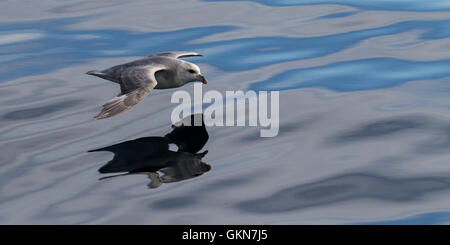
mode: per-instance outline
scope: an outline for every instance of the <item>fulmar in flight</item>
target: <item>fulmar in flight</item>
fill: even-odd
[[[96,76],[119,84],[122,92],[116,97],[104,104],[102,111],[94,118],[99,119],[107,118],[118,114],[130,108],[140,102],[149,94],[152,89],[164,89],[180,87],[187,83],[195,81],[200,81],[207,85],[207,79],[202,75],[198,66],[192,63],[177,59],[180,58],[195,56],[203,56],[194,52],[166,52],[162,53],[148,55],[144,58],[127,63],[115,66],[102,71],[90,71],[85,74]]]

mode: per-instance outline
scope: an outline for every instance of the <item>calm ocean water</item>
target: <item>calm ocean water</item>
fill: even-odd
[[[190,0],[126,1],[45,0],[41,1],[1,1],[0,9],[0,224],[450,224],[450,16],[450,2],[445,0],[429,1],[410,0],[335,1],[265,0],[243,1]],[[206,57],[186,59],[199,65],[210,82],[202,90],[280,90],[280,134],[273,138],[260,138],[257,127],[206,127],[209,138],[199,144],[204,155],[170,155],[167,159],[199,163],[182,176],[177,168],[166,171],[167,177],[155,188],[149,188],[149,175],[135,174],[100,180],[99,168],[112,159],[113,153],[87,151],[129,141],[133,149],[158,146],[162,136],[172,132],[170,116],[175,104],[170,103],[171,94],[178,89],[153,91],[148,98],[125,113],[112,118],[98,121],[92,118],[101,110],[101,105],[120,91],[116,84],[83,74],[88,70],[103,69],[153,53],[173,50],[187,50],[202,53]],[[193,94],[191,83],[181,88]]]

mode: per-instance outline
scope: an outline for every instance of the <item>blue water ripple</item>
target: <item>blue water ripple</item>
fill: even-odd
[[[372,58],[370,59],[354,60],[350,61],[335,63],[323,66],[291,70],[280,74],[265,81],[255,83],[251,85],[249,89],[258,91],[263,90],[285,90],[312,87],[321,87],[337,91],[352,91],[387,88],[400,85],[409,81],[418,80],[435,79],[450,76],[450,59],[446,60],[427,62],[410,61],[391,58]]]
[[[186,44],[192,40],[214,34],[231,30],[234,27],[226,26],[198,27],[166,32],[139,33],[122,30],[109,30],[109,29],[86,31],[65,30],[66,26],[88,18],[69,18],[65,19],[59,19],[18,23],[6,25],[0,23],[0,36],[21,33],[38,33],[42,36],[39,38],[0,45],[0,56],[7,55],[14,57],[0,62],[0,65],[8,68],[0,70],[0,82],[24,76],[42,74],[76,64],[82,64],[93,58],[131,56],[142,56],[157,52],[172,50],[191,50],[192,45]]]
[[[143,56],[151,53],[172,50],[194,50],[205,54],[205,58],[199,60],[225,71],[240,71],[254,69],[268,65],[297,60],[321,57],[341,51],[369,38],[415,30],[422,30],[419,40],[432,40],[450,37],[450,20],[428,21],[407,21],[386,26],[317,37],[294,38],[280,37],[266,37],[246,38],[220,41],[200,42],[190,42],[214,34],[229,32],[238,28],[233,26],[211,26],[191,28],[173,31],[140,33],[121,30],[104,29],[100,30],[65,30],[66,26],[90,18],[72,18],[16,23],[12,25],[0,24],[0,35],[5,35],[17,33],[37,33],[41,34],[40,38],[0,45],[0,64],[7,68],[0,71],[0,81],[9,80],[23,76],[41,74],[69,66],[86,62],[90,59],[108,57]]]
[[[225,71],[238,71],[254,69],[264,66],[283,62],[320,57],[341,51],[367,39],[385,35],[390,35],[415,30],[420,30],[424,32],[419,36],[419,40],[432,40],[450,37],[450,20],[444,20],[442,21],[409,21],[397,23],[387,26],[349,32],[317,37],[297,38],[275,37],[271,37],[249,38],[207,43],[200,45],[192,46],[207,54],[205,61]],[[228,47],[221,51],[215,48],[222,46]]]
[[[350,11],[346,12],[343,12],[331,14],[319,17],[319,18],[324,19],[328,19],[341,18],[350,16],[361,12],[359,11]]]

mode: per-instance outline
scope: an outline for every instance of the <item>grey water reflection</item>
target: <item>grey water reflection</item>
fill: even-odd
[[[397,116],[393,118],[383,119],[367,123],[353,129],[330,138],[327,143],[328,145],[343,144],[349,144],[361,141],[373,140],[385,137],[399,137],[403,134],[424,133],[427,135],[426,139],[414,142],[409,142],[411,146],[412,154],[433,154],[450,152],[450,122],[425,115],[407,115],[405,116]]]
[[[173,125],[173,131],[162,137],[144,137],[132,140],[89,151],[89,152],[106,151],[114,153],[114,158],[98,170],[101,174],[111,173],[126,172],[128,173],[104,177],[101,180],[109,178],[123,176],[133,174],[146,174],[151,181],[148,185],[149,188],[157,188],[163,183],[168,183],[181,181],[199,176],[211,169],[211,166],[201,161],[209,151],[198,153],[207,142],[209,137],[204,124],[202,114],[194,114],[183,119],[180,123]],[[169,144],[174,144],[178,146],[177,152],[169,149]],[[187,126],[194,123],[197,120],[201,120],[201,125]],[[163,174],[163,176],[159,176],[159,172]]]
[[[332,177],[315,182],[295,186],[280,190],[276,193],[260,199],[246,201],[238,204],[237,207],[248,212],[274,213],[327,205],[344,201],[351,201],[357,199],[380,199],[395,202],[409,202],[417,200],[427,193],[450,189],[450,178],[390,178],[361,173],[355,173]]]
[[[356,128],[348,132],[344,132],[337,136],[332,140],[333,144],[340,143],[348,143],[360,140],[364,140],[378,137],[389,136],[410,130],[419,130],[427,125],[429,118],[426,116],[404,116],[400,117],[385,119],[367,123]]]
[[[339,202],[346,201],[352,201],[358,199],[380,199],[393,202],[410,202],[421,199],[427,193],[450,189],[450,178],[391,178],[361,173],[354,173],[337,176],[314,182],[291,187],[281,190],[276,193],[260,199],[246,201],[238,204],[237,207],[247,212],[272,213],[283,212],[312,207],[317,207],[325,205],[332,205]]]
[[[81,103],[81,101],[77,100],[70,100],[66,101],[60,101],[56,103],[48,105],[23,109],[16,109],[7,113],[3,115],[3,118],[9,120],[22,120],[41,117],[50,114],[76,106],[76,105]]]
[[[236,207],[247,212],[264,213],[277,213],[329,205],[336,203],[365,199],[377,199],[392,202],[412,202],[423,199],[426,195],[439,191],[448,191],[450,187],[450,177],[389,177],[359,172],[335,176],[309,183],[302,184],[282,189],[262,198],[244,201],[236,205]],[[409,154],[404,153],[400,156],[416,156],[420,154],[432,154],[450,152],[450,140],[449,121],[436,118],[426,115],[413,114],[371,121],[342,132],[328,139],[325,143],[330,147],[340,145],[360,143],[366,141],[374,141],[385,138],[386,140],[400,137],[404,134],[412,134],[417,133],[427,135],[426,139],[407,142],[410,146]],[[393,158],[383,161],[396,162]],[[387,220],[386,224],[395,223]],[[409,137],[403,137],[404,141]],[[419,219],[414,223],[420,223]],[[428,216],[423,218],[429,220]],[[384,222],[377,222],[383,225]]]

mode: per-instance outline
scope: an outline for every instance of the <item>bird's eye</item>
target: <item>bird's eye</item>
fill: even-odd
[[[196,73],[194,70],[190,69],[187,71],[190,73]]]

